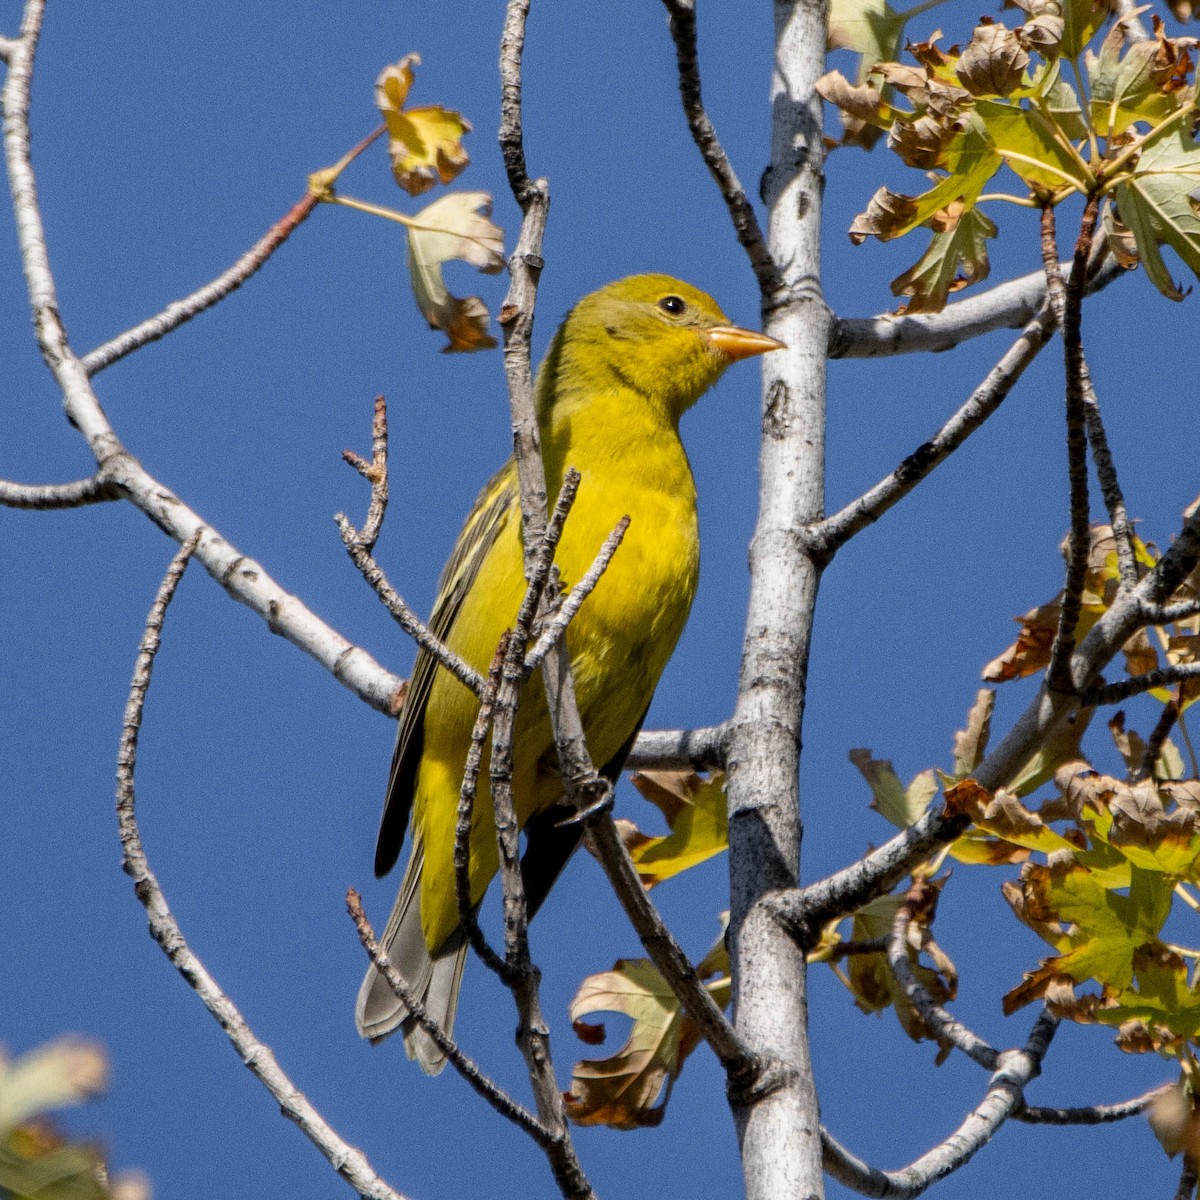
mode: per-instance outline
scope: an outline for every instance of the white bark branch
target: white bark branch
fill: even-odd
[[[312,613],[299,599],[283,590],[257,562],[241,554],[177,496],[151,476],[127,450],[109,422],[89,382],[87,369],[72,349],[61,316],[42,223],[30,153],[29,100],[36,46],[45,0],[31,0],[26,6],[21,38],[14,46],[3,91],[5,155],[21,256],[39,348],[62,393],[66,415],[88,443],[98,465],[98,479],[124,492],[133,504],[180,544],[201,533],[195,556],[230,595],[266,619],[268,627],[312,656],[344,685],[382,712],[391,712],[402,681]]]
[[[363,1153],[340,1137],[279,1065],[270,1047],[258,1039],[241,1013],[189,947],[145,855],[136,816],[135,773],[139,734],[147,695],[166,611],[199,538],[192,536],[177,553],[150,609],[136,661],[124,717],[117,767],[117,812],[125,871],[133,880],[135,894],[146,909],[151,935],[227,1035],[246,1066],[276,1099],[284,1116],[293,1121],[337,1171],[364,1200],[405,1200],[375,1172]]]
[[[1021,1106],[1024,1088],[1040,1071],[1041,1063],[1057,1026],[1057,1020],[1044,1012],[1036,1022],[1024,1049],[1003,1051],[983,1099],[951,1136],[906,1167],[896,1171],[884,1171],[871,1166],[840,1145],[827,1131],[822,1130],[825,1167],[835,1179],[863,1195],[891,1200],[906,1200],[919,1195],[941,1179],[962,1167],[987,1143],[1000,1127]]]

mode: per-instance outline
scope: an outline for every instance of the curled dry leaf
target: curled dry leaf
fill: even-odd
[[[433,202],[408,222],[408,254],[412,286],[417,305],[431,327],[445,332],[449,340],[446,352],[492,348],[498,343],[488,334],[488,312],[480,297],[461,299],[452,295],[445,284],[441,268],[449,260],[463,260],[485,273],[496,273],[504,267],[502,231],[489,219],[491,199],[483,192],[453,192]]]
[[[398,184],[411,195],[420,195],[439,183],[447,184],[453,181],[469,163],[469,157],[460,140],[472,127],[459,113],[438,106],[404,109],[413,80],[413,68],[420,63],[419,55],[411,54],[382,71],[375,84],[376,104],[387,126],[393,173]]]
[[[563,1095],[569,1119],[580,1125],[601,1124],[626,1130],[660,1124],[674,1083],[686,1059],[702,1040],[699,1032],[657,969],[646,959],[619,960],[610,971],[585,978],[569,1009],[576,1034],[590,1046],[605,1042],[605,1025],[582,1019],[596,1013],[615,1012],[632,1018],[633,1024],[625,1044],[607,1059],[578,1061],[573,1070],[570,1090]],[[724,1009],[732,996],[728,956],[724,946],[724,928],[729,916],[722,913],[722,934],[696,969],[717,1004]]]
[[[974,31],[971,41],[963,51],[957,63],[956,74],[963,87],[974,95],[994,95],[1007,96],[1022,84],[1025,70],[1029,62],[1029,56],[1014,33],[1002,24],[985,20]]]

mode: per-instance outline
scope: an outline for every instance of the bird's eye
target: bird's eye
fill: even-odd
[[[681,315],[686,309],[686,302],[679,296],[672,294],[664,297],[658,302],[658,306],[665,312],[673,316]]]

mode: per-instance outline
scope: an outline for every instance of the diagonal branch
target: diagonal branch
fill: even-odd
[[[150,475],[127,450],[108,420],[90,384],[86,367],[74,353],[61,317],[53,274],[50,265],[30,153],[30,93],[35,53],[45,0],[28,0],[20,39],[14,46],[2,94],[4,118],[4,149],[21,256],[39,348],[60,390],[67,419],[84,436],[104,478],[172,538],[182,543],[200,531],[195,556],[231,597],[248,606],[266,621],[269,627],[312,656],[341,683],[381,712],[392,713],[402,681],[315,615],[297,597],[285,591],[258,562],[243,555],[169,489]]]
[[[123,499],[124,494],[119,487],[98,475],[64,484],[52,484],[32,485],[0,480],[0,507],[37,510],[54,510],[87,506],[92,504]]]
[[[381,948],[367,919],[358,892],[352,888],[347,893],[347,908],[355,925],[361,942],[371,961],[415,1021],[430,1037],[457,1072],[494,1110],[526,1132],[543,1147],[553,1142],[554,1137],[533,1115],[509,1096],[471,1060],[430,1016]]]
[[[268,1045],[259,1041],[238,1009],[190,949],[146,858],[136,817],[134,780],[139,736],[145,703],[166,611],[200,536],[196,534],[186,541],[173,560],[150,610],[139,648],[126,707],[117,762],[117,813],[125,872],[133,879],[135,894],[146,909],[151,935],[220,1025],[245,1064],[274,1097],[284,1115],[294,1122],[347,1182],[366,1200],[405,1200],[375,1172],[362,1152],[342,1139],[283,1070]],[[41,7],[32,1],[27,9]]]
[[[669,28],[675,46],[682,106],[694,141],[725,202],[738,240],[746,252],[764,297],[777,295],[782,289],[782,281],[770,253],[753,207],[720,141],[703,103],[698,58],[695,0],[663,0],[669,15]]]
[[[1057,1019],[1043,1011],[1034,1026],[1025,1047],[1003,1052],[982,1100],[950,1137],[899,1171],[884,1171],[869,1165],[842,1146],[822,1127],[822,1142],[825,1170],[840,1182],[865,1196],[904,1200],[920,1195],[932,1185],[965,1165],[994,1135],[1003,1123],[1021,1109],[1024,1087],[1040,1073],[1041,1064],[1057,1026]]]
[[[160,339],[224,299],[254,275],[291,234],[313,211],[319,202],[318,196],[310,191],[299,199],[285,215],[272,225],[265,235],[220,275],[187,296],[171,302],[160,312],[88,352],[80,361],[88,376],[96,374],[149,343]]]
[[[956,450],[996,411],[1033,360],[1049,341],[1057,324],[1048,302],[1044,303],[1016,340],[962,406],[931,439],[916,449],[887,477],[839,511],[810,527],[810,535],[820,553],[829,558],[852,537],[875,521],[907,495],[952,453]]]
[[[1195,678],[1200,678],[1200,663],[1190,663],[1169,666],[1106,685],[1101,685],[1088,689],[1080,694],[1080,704],[1085,707],[1114,704],[1146,692]]]

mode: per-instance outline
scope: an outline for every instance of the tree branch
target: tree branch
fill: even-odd
[[[1191,663],[1169,666],[1110,684],[1096,686],[1080,693],[1080,704],[1084,707],[1119,703],[1136,695],[1191,679],[1200,677],[1200,664]]]
[[[1030,1124],[1069,1125],[1092,1125],[1116,1122],[1145,1112],[1159,1096],[1174,1088],[1176,1084],[1168,1083],[1150,1090],[1130,1100],[1115,1104],[1072,1107],[1022,1106],[1012,1114],[1013,1119]]]
[[[371,463],[348,449],[343,451],[343,459],[368,481],[371,487],[371,497],[365,522],[361,530],[353,530],[354,540],[369,553],[373,552],[386,514],[389,487],[387,407],[385,397],[381,394],[375,398],[372,428],[373,442]]]
[[[952,349],[969,340],[1003,328],[1015,328],[1030,323],[1047,301],[1045,273],[1036,271],[948,305],[941,312],[909,315],[882,314],[867,318],[840,318],[835,321],[831,335],[829,357],[834,358],[873,358],[912,353],[939,352]],[[1126,271],[1108,258],[1088,279],[1087,290],[1089,294],[1103,289]]]
[[[1059,266],[1053,206],[1046,204],[1042,211],[1042,250],[1050,299],[1062,329],[1066,370],[1066,423],[1070,501],[1070,526],[1067,541],[1067,568],[1057,628],[1046,673],[1047,686],[1056,691],[1070,691],[1072,686],[1071,660],[1076,644],[1075,633],[1081,611],[1082,593],[1086,576],[1090,531],[1084,379],[1086,370],[1081,335],[1083,283],[1098,211],[1098,196],[1089,197],[1076,245],[1070,282],[1065,288]]]
[[[999,1053],[934,1001],[913,970],[908,951],[908,929],[915,913],[911,891],[910,897],[897,909],[887,947],[887,959],[895,979],[939,1045],[953,1045],[979,1065],[990,1071],[995,1071],[999,1062]]]
[[[375,1173],[363,1153],[340,1137],[277,1063],[271,1048],[256,1037],[236,1006],[223,991],[189,947],[145,855],[136,818],[134,781],[139,735],[147,693],[166,612],[186,566],[199,541],[199,533],[188,539],[173,559],[148,616],[131,681],[117,761],[117,813],[125,871],[133,880],[135,893],[146,910],[151,935],[217,1021],[252,1074],[268,1089],[287,1118],[293,1121],[359,1195],[370,1200],[403,1200],[402,1196]],[[41,7],[37,0],[30,0],[26,11],[37,9]]]
[[[124,493],[114,484],[98,475],[64,484],[52,484],[32,485],[0,480],[0,506],[22,509],[43,510],[54,510],[87,506],[92,504],[124,499]]]
[[[625,765],[630,770],[668,769],[686,766],[698,771],[724,769],[727,725],[722,724],[692,729],[644,731],[639,734]]]
[[[842,1146],[822,1127],[822,1145],[826,1170],[840,1182],[865,1196],[903,1200],[920,1195],[933,1184],[962,1167],[987,1143],[1000,1127],[1021,1105],[1024,1087],[1040,1073],[1041,1063],[1057,1026],[1057,1019],[1043,1011],[1034,1026],[1024,1049],[1003,1051],[982,1100],[951,1136],[906,1167],[896,1171],[884,1171],[869,1165]]]
[[[9,63],[17,51],[19,43],[17,39],[12,38],[5,36],[0,36],[0,63]]]
[[[361,942],[371,961],[420,1027],[427,1033],[460,1076],[498,1113],[522,1129],[544,1148],[555,1142],[553,1135],[525,1108],[510,1097],[470,1059],[431,1017],[383,952],[367,919],[358,892],[352,888],[347,891],[346,903]]]
[[[169,304],[160,312],[88,352],[79,362],[88,376],[94,375],[144,346],[162,338],[229,295],[256,273],[291,234],[313,211],[319,202],[318,197],[310,192],[299,199],[285,215],[272,226],[265,235],[219,276],[190,294]]]
[[[1045,302],[1017,339],[966,401],[932,438],[916,449],[886,478],[838,512],[813,525],[809,532],[820,553],[829,558],[851,538],[876,520],[907,495],[952,453],[996,411],[1029,365],[1051,338],[1057,324],[1049,304]]]
[[[782,290],[782,280],[769,251],[753,207],[720,141],[703,103],[698,58],[695,0],[662,0],[669,14],[669,29],[675,46],[682,106],[694,141],[725,203],[738,240],[746,252],[763,296],[774,296]]]
[[[484,681],[474,669],[434,635],[390,584],[381,568],[358,538],[358,534],[343,513],[336,513],[335,518],[342,541],[352,561],[393,618],[410,637],[438,663],[478,696],[483,691]]]
[[[381,712],[392,713],[402,681],[312,613],[298,598],[284,591],[259,563],[241,554],[159,481],[150,476],[124,446],[107,419],[89,383],[86,367],[74,354],[60,315],[57,293],[49,261],[30,153],[29,104],[34,57],[45,0],[28,0],[20,40],[15,44],[2,94],[5,156],[22,261],[39,348],[63,396],[65,416],[87,441],[103,477],[172,538],[182,543],[198,532],[202,534],[194,555],[233,598],[244,603],[266,620],[269,627],[312,656],[341,683]]]

